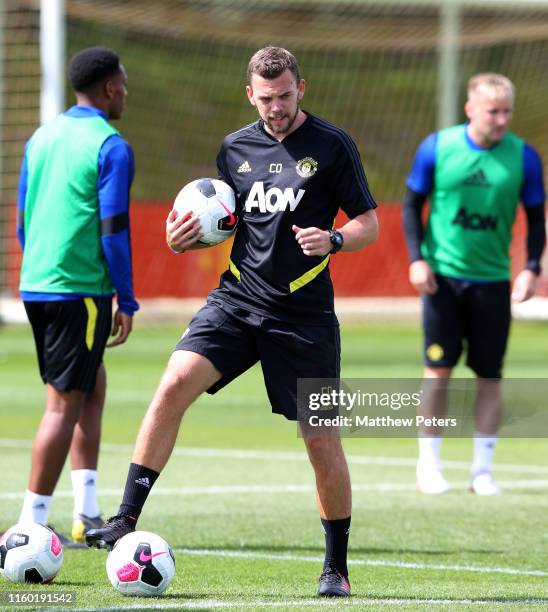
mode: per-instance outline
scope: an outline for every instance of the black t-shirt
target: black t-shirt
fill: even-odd
[[[329,256],[306,256],[297,241],[291,226],[331,229],[340,207],[351,219],[377,206],[370,192],[357,148],[345,131],[309,113],[305,122],[281,142],[267,134],[262,119],[226,137],[217,158],[218,175],[236,191],[240,218],[230,258],[230,267],[221,277],[220,287],[212,292],[211,296],[267,317],[290,322],[332,325],[336,320],[333,301],[333,288],[328,268]]]

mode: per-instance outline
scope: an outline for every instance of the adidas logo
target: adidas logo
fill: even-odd
[[[93,478],[89,478],[84,484],[84,486],[91,486],[95,485],[95,480]]]
[[[252,170],[250,165],[248,161],[246,160],[240,165],[237,171],[239,173],[251,172]]]
[[[484,187],[491,187],[491,183],[488,180],[484,172],[480,169],[472,174],[464,180],[464,185],[470,185]]]
[[[138,479],[137,480],[136,478],[135,483],[146,487],[146,488],[150,488],[150,482],[148,477],[143,477]]]
[[[34,509],[39,509],[41,510],[46,509],[46,504],[42,502],[43,503],[36,504],[31,507]]]

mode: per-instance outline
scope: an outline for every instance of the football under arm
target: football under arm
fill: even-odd
[[[342,234],[344,238],[344,243],[341,252],[346,252],[355,251],[365,247],[377,240],[378,236],[378,221],[374,208],[356,216],[350,220],[343,226],[339,230]]]

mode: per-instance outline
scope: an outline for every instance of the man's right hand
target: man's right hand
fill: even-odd
[[[409,269],[409,279],[414,288],[420,293],[425,293],[429,295],[432,295],[437,292],[438,288],[434,272],[426,261],[422,260],[418,260],[411,263]]]
[[[167,244],[172,251],[176,253],[182,253],[188,249],[201,247],[196,243],[202,236],[200,223],[196,217],[191,213],[180,217],[174,208],[169,214],[166,220],[166,240]]]

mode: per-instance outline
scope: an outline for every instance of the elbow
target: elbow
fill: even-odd
[[[373,236],[372,242],[374,242],[378,239],[379,235],[379,226],[378,219],[375,215],[374,227]]]
[[[374,212],[372,218],[370,219],[370,223],[366,237],[366,242],[364,246],[369,245],[373,243],[378,240],[379,234],[379,227],[378,218]]]

